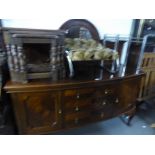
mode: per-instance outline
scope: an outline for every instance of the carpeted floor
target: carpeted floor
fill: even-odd
[[[137,112],[138,117],[145,121],[147,124],[154,128],[155,126],[155,98],[151,99],[142,104],[141,105],[138,109]]]

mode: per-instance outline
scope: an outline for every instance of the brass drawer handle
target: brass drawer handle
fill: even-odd
[[[78,124],[79,120],[78,118],[75,118],[74,122],[76,123],[74,124]]]
[[[24,102],[28,100],[30,96],[24,96],[23,100]]]
[[[54,126],[58,123],[56,122],[54,122],[53,121],[52,126]]]
[[[79,111],[79,107],[77,105],[75,109],[76,112]]]
[[[104,117],[104,113],[102,111],[100,116],[101,116],[102,119]]]
[[[106,91],[103,93],[108,94],[108,90],[104,90]]]
[[[117,98],[116,97],[115,103],[119,103],[119,99]]]
[[[105,106],[106,104],[106,102],[104,100],[102,103],[102,106]]]
[[[62,112],[60,108],[58,112],[60,114],[62,114]]]
[[[78,93],[76,97],[77,97],[78,100],[80,97]]]

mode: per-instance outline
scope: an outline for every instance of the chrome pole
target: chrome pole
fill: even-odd
[[[138,73],[140,71],[142,62],[143,61],[143,57],[146,46],[148,39],[151,38],[155,37],[155,34],[147,34],[149,35],[145,35],[143,40],[141,48],[139,57],[136,71]]]

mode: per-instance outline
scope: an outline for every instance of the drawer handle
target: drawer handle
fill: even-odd
[[[101,113],[101,118],[105,117],[104,116],[104,113],[102,111]]]
[[[104,100],[102,103],[102,106],[105,106],[106,104],[106,102]]]
[[[24,102],[28,100],[29,98],[29,96],[26,96],[23,98]]]
[[[79,120],[78,118],[75,118],[74,122],[76,123],[74,124],[78,124]]]
[[[104,90],[106,91],[103,93],[108,94],[108,90]]]
[[[60,114],[62,114],[61,108],[58,112]]]
[[[79,107],[77,106],[76,105],[75,111],[79,111]]]
[[[77,99],[81,98],[80,97],[78,93],[77,95]]]
[[[119,103],[119,99],[117,98],[116,97],[115,103]]]
[[[58,123],[56,122],[54,122],[53,121],[52,126],[54,126]]]

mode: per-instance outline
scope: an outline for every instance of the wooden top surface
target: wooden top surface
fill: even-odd
[[[134,73],[126,74],[126,73],[123,75],[118,73],[116,74],[112,74],[105,72],[104,71],[101,79],[98,79],[94,77],[88,78],[84,78],[76,77],[71,79],[67,78],[63,80],[59,80],[54,82],[49,79],[47,80],[38,80],[30,81],[27,83],[20,83],[16,82],[8,81],[4,88],[7,92],[14,92],[29,91],[33,90],[38,91],[51,90],[70,89],[78,87],[78,88],[87,87],[99,86],[112,83],[115,83],[123,80],[123,81],[136,78],[141,78],[139,77],[144,76],[144,73],[142,72],[137,73],[139,74],[132,74]]]

